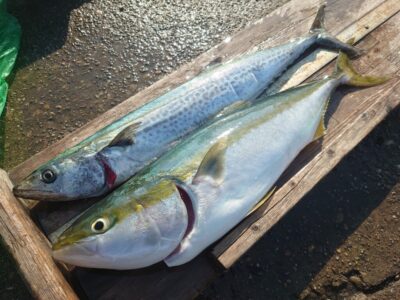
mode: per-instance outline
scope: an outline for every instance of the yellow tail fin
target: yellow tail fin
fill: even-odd
[[[340,51],[337,61],[336,66],[336,70],[333,76],[341,76],[344,74],[343,84],[351,86],[360,87],[369,87],[377,85],[384,83],[390,79],[390,77],[379,77],[362,75],[357,72],[353,67],[348,56],[344,53]]]

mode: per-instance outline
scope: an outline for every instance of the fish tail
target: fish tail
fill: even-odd
[[[336,69],[332,77],[341,78],[341,83],[346,85],[358,87],[369,87],[385,83],[387,81],[391,78],[386,76],[379,77],[363,75],[359,74],[353,67],[348,56],[344,53],[340,51],[336,64]]]
[[[356,57],[360,55],[362,51],[356,48],[351,45],[342,42],[333,36],[328,33],[325,28],[324,22],[325,18],[325,4],[322,4],[319,9],[310,30],[310,34],[317,37],[316,43],[322,47],[330,49],[340,50],[346,53],[351,57]]]

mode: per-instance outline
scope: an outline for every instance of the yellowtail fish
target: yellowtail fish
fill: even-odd
[[[357,49],[339,41],[327,33],[322,25],[324,13],[323,6],[319,11],[308,35],[278,47],[262,50],[214,67],[188,82],[133,112],[99,132],[82,143],[43,165],[16,186],[14,192],[16,196],[39,200],[58,201],[79,199],[103,195],[127,180],[168,150],[179,141],[215,118],[253,104],[255,99],[284,71],[310,47],[317,46],[341,49],[352,55],[357,54]]]
[[[341,85],[367,87],[383,83],[387,79],[360,75],[352,68],[346,55],[341,53],[338,59],[336,70],[330,77],[271,96],[259,99],[256,104],[219,119],[198,131],[161,157],[107,197],[83,213],[60,235],[53,245],[54,257],[64,262],[83,267],[118,269],[132,269],[145,267],[163,261],[169,266],[176,266],[188,262],[238,224],[264,197],[273,187],[276,180],[304,147],[324,134],[324,116],[329,99],[336,88]]]

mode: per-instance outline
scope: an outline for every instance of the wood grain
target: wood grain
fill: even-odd
[[[268,203],[253,215],[245,220],[218,243],[213,252],[223,266],[228,268],[244,253],[267,231],[275,224],[308,192],[331,170],[335,167],[346,154],[350,151],[395,107],[400,104],[400,79],[397,76],[385,85],[358,91],[352,90],[353,92],[341,98],[333,99],[332,104],[336,108],[330,117],[327,134],[321,143],[316,143],[305,149],[290,167],[296,172],[288,170],[291,178],[285,181]],[[374,41],[375,46],[370,49],[369,53],[358,61],[356,65],[361,65],[364,72],[379,74],[395,74],[399,72],[400,66],[400,54],[397,50],[400,46],[400,30],[397,25],[400,20],[400,13],[390,20],[365,40],[366,45],[369,39]],[[374,62],[375,67],[371,66],[370,61],[373,56],[378,56],[379,60]],[[335,121],[335,126],[330,126],[331,121]]]
[[[12,192],[12,184],[6,172],[0,169],[0,234],[17,264],[34,298],[39,299],[52,299],[56,300],[67,299],[78,299],[76,295],[52,259],[51,252],[48,241],[38,229],[20,203],[14,196]]]

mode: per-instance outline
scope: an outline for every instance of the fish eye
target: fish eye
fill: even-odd
[[[55,172],[53,170],[49,169],[46,169],[42,172],[41,177],[42,181],[46,183],[51,183],[55,181],[57,177]]]
[[[91,228],[94,233],[103,233],[108,229],[109,225],[109,223],[107,219],[103,218],[98,218],[100,219],[95,220],[92,224]]]

